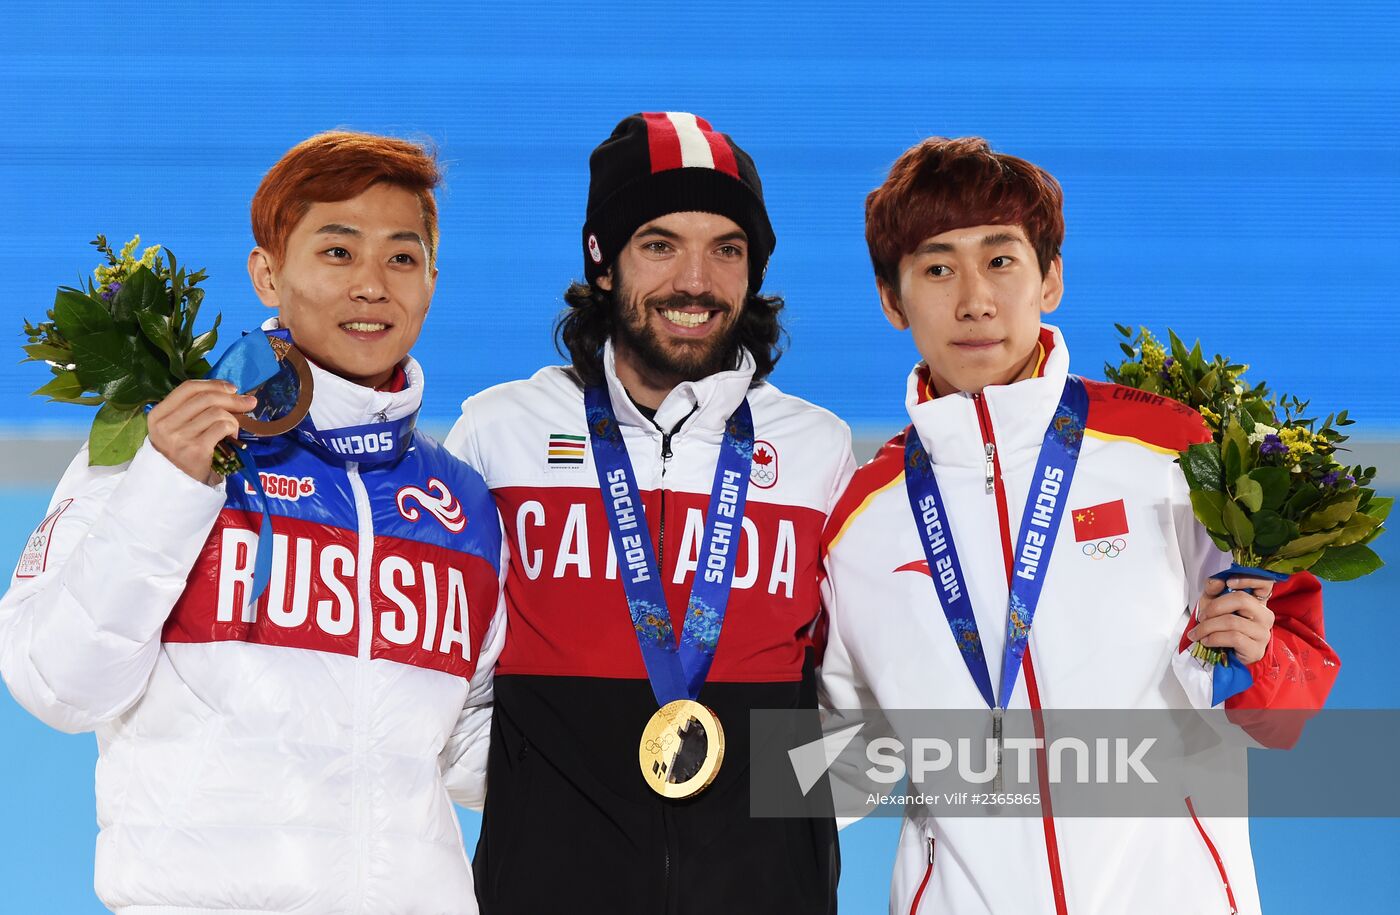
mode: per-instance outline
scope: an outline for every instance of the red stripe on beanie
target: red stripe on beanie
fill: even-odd
[[[736,159],[726,137],[707,128],[702,131],[711,148],[715,168],[735,178],[739,177]]]
[[[665,113],[643,113],[647,129],[651,170],[653,174],[663,171],[682,167],[682,155],[680,141],[675,127]]]
[[[714,130],[706,120],[697,116],[696,121],[697,125],[710,146],[715,168],[735,178],[739,178],[737,163],[732,149],[726,137]]]

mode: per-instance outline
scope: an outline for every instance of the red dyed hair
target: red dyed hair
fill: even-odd
[[[265,175],[251,203],[252,230],[256,243],[279,260],[284,256],[289,235],[313,203],[336,202],[353,198],[380,182],[395,185],[415,194],[420,201],[430,263],[435,261],[438,238],[437,210],[433,191],[441,177],[434,155],[418,144],[395,138],[348,131],[331,131],[315,135],[291,148]]]
[[[933,137],[905,151],[893,165],[885,182],[870,193],[866,200],[866,239],[876,275],[897,294],[899,261],[927,239],[957,228],[982,225],[1020,225],[1035,251],[1043,277],[1060,250],[1064,235],[1063,194],[1058,182],[1044,170],[1026,160],[992,151],[987,141],[979,137],[949,138]]]

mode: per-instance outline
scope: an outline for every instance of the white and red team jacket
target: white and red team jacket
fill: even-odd
[[[1086,381],[1090,401],[1086,433],[1061,530],[1010,709],[1177,709],[1209,706],[1209,675],[1198,663],[1182,664],[1193,609],[1208,576],[1230,565],[1194,518],[1176,452],[1210,435],[1197,414],[1172,400],[1114,385]],[[890,913],[1025,914],[1039,913],[1258,913],[1259,905],[1246,818],[1197,817],[1184,806],[1180,818],[1055,818],[1052,797],[1040,816],[905,818],[892,877]],[[942,613],[905,489],[902,432],[856,473],[826,533],[828,631],[821,676],[822,704],[831,709],[986,709]],[[910,374],[907,396],[909,415],[936,468],[994,685],[999,681],[1014,538],[1044,435],[1069,371],[1068,351],[1057,329],[1042,327],[1037,377],[971,394],[932,397],[925,366]],[[1265,656],[1251,667],[1255,686],[1224,703],[1227,709],[1320,709],[1338,672],[1338,658],[1324,640],[1318,581],[1304,572],[1276,588],[1269,604],[1277,618]],[[1122,516],[1122,522],[1078,542],[1072,515]]]
[[[38,718],[65,732],[98,732],[96,892],[106,905],[124,915],[406,913],[466,915],[477,912],[470,869],[451,799],[481,805],[492,670],[504,633],[499,580],[504,561],[499,519],[479,476],[430,439],[408,429],[413,441],[398,459],[381,465],[334,459],[289,435],[252,443],[273,518],[273,563],[268,588],[256,603],[248,601],[261,516],[249,486],[236,477],[212,487],[188,477],[146,442],[129,465],[90,468],[84,448],[58,485],[48,516],[31,537],[0,607],[0,671],[15,698]],[[420,405],[424,379],[410,358],[403,391],[366,389],[313,366],[315,393],[310,419],[322,431],[414,417]],[[336,444],[350,454],[378,446],[347,436]]]
[[[498,504],[510,546],[508,636],[495,675],[488,797],[474,865],[482,911],[507,915],[547,912],[774,912],[826,914],[835,906],[835,827],[831,820],[756,818],[749,816],[750,709],[817,707],[811,625],[819,616],[820,532],[854,468],[848,427],[832,414],[765,382],[751,387],[754,360],[745,352],[742,366],[674,387],[650,421],[635,407],[617,378],[611,342],[603,352],[607,386],[635,474],[675,630],[680,633],[697,566],[706,513],[726,420],[747,395],[757,439],[728,607],[710,673],[698,698],[720,717],[726,740],[724,764],[706,792],[683,803],[662,798],[647,787],[637,765],[637,741],[657,705],[631,622],[588,438],[583,389],[570,367],[556,366],[468,398],[446,445],[482,473]],[[551,818],[560,829],[541,829],[540,817]]]

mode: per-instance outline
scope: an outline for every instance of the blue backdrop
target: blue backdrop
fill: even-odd
[[[642,110],[695,110],[734,136],[759,163],[778,240],[766,287],[788,297],[792,346],[774,381],[874,432],[900,425],[902,379],[916,356],[880,315],[862,235],[863,200],[901,150],[929,134],[978,134],[1053,171],[1067,191],[1066,296],[1055,320],[1067,330],[1078,370],[1094,373],[1116,349],[1112,322],[1170,325],[1232,355],[1247,351],[1258,378],[1352,410],[1365,432],[1400,431],[1400,403],[1375,384],[1373,365],[1400,354],[1395,278],[1400,260],[1400,11],[1390,4],[1220,3],[876,6],[819,0],[790,6],[716,0],[680,15],[652,2],[309,6],[230,4],[188,15],[173,4],[74,9],[50,3],[0,36],[6,217],[0,247],[12,324],[51,305],[54,286],[90,271],[92,235],[160,242],[211,273],[209,301],[232,331],[262,318],[247,283],[248,202],[262,174],[293,142],[339,125],[432,139],[447,167],[440,284],[419,355],[429,373],[428,418],[447,423],[465,394],[555,360],[549,330],[568,279],[579,275],[588,153],[624,114]],[[0,407],[0,423],[84,422],[82,411],[15,397]],[[0,358],[0,386],[30,391],[45,375]]]
[[[230,333],[264,317],[247,285],[248,201],[262,173],[295,141],[338,125],[432,140],[443,159],[441,282],[418,355],[428,372],[427,418],[445,426],[466,394],[555,360],[549,330],[567,281],[579,274],[588,153],[622,115],[641,110],[695,110],[735,137],[758,161],[779,241],[766,286],[787,296],[792,347],[774,377],[779,386],[836,410],[859,429],[881,434],[901,425],[902,382],[915,350],[880,317],[862,237],[862,200],[903,148],[930,134],[979,134],[1052,170],[1067,191],[1066,297],[1055,319],[1067,332],[1078,371],[1093,375],[1114,349],[1113,321],[1168,326],[1253,364],[1252,376],[1354,413],[1360,437],[1400,435],[1395,383],[1380,377],[1400,355],[1395,286],[1400,260],[1400,10],[1388,3],[1045,3],[882,6],[818,0],[796,5],[715,0],[678,11],[656,3],[223,4],[193,13],[172,2],[135,7],[4,3],[0,48],[1,267],[8,292],[0,321],[40,318],[57,283],[74,283],[95,263],[86,241],[100,231],[116,241],[137,233],[210,270],[208,308],[221,310]],[[93,739],[50,733],[0,696],[0,911],[84,913],[98,908],[91,893]],[[1395,822],[1256,822],[1256,854],[1268,912],[1315,911],[1325,904],[1376,912],[1395,896]],[[1328,589],[1329,611],[1346,667],[1335,698],[1345,705],[1396,705],[1385,642],[1372,637],[1400,584],[1388,569],[1365,584]],[[887,821],[861,824],[846,836],[845,911],[880,912],[894,836]],[[50,424],[85,427],[89,413],[17,396],[44,381],[44,372],[0,356],[0,426],[27,436]],[[21,491],[0,497],[0,547],[13,556],[47,495]]]

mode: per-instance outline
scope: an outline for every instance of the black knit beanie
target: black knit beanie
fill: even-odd
[[[585,277],[591,285],[604,273],[639,226],[667,213],[695,211],[719,214],[732,219],[747,234],[751,294],[759,289],[776,240],[763,203],[761,183],[752,159],[727,135],[715,131],[706,120],[684,112],[638,113],[622,120],[607,139],[590,156],[590,184],[583,235]]]

